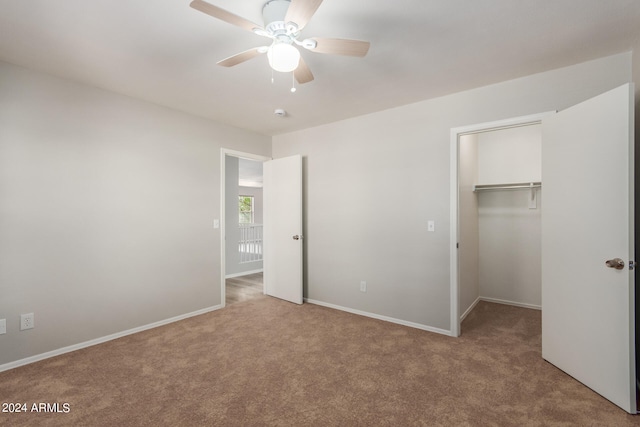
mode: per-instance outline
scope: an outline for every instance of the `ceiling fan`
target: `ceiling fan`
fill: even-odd
[[[271,68],[281,72],[293,72],[296,80],[300,84],[312,81],[314,77],[306,63],[300,55],[299,46],[316,53],[345,55],[359,57],[364,57],[368,52],[370,43],[365,41],[347,39],[325,38],[316,37],[299,40],[300,33],[320,6],[323,0],[271,0],[266,3],[263,8],[264,27],[247,20],[202,0],[194,0],[189,4],[193,8],[216,18],[259,35],[272,39],[271,45],[253,48],[224,59],[217,63],[222,66],[229,67],[239,64],[266,52]]]

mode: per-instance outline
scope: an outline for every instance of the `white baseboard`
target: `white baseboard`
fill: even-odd
[[[354,314],[389,322],[427,331],[449,336],[451,336],[451,331],[416,323],[390,317],[367,312],[324,302],[306,298],[303,300],[309,303],[347,312]]]
[[[533,309],[538,310],[542,310],[542,307],[540,305],[536,305],[532,304],[516,302],[505,300],[491,298],[485,297],[479,297],[479,300],[485,301],[487,302],[503,304],[508,305],[525,308]]]
[[[92,346],[133,334],[158,327],[199,315],[214,311],[224,307],[221,305],[214,306],[192,312],[138,327],[109,335],[62,348],[0,365],[0,372],[5,371],[36,362],[53,357]]]
[[[226,279],[231,278],[239,277],[247,275],[259,273],[263,272],[263,269],[255,269],[257,270],[246,271],[238,273],[234,273],[226,275],[225,276]]]
[[[480,301],[481,299],[479,296],[471,305],[462,315],[460,318],[460,322],[462,322],[475,307]]]

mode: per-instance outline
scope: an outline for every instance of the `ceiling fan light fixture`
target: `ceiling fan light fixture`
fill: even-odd
[[[269,47],[267,55],[270,66],[276,71],[283,72],[290,72],[295,70],[298,66],[300,59],[300,54],[299,50],[289,43],[283,42],[276,42]]]

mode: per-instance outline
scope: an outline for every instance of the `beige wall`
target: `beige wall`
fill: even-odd
[[[271,138],[223,125],[119,95],[31,71],[0,62],[0,318],[7,318],[7,334],[0,336],[0,365],[189,313],[220,305],[220,230],[213,229],[213,220],[220,217],[220,147],[270,156]],[[19,314],[35,312],[35,329],[19,332]]]
[[[273,157],[301,154],[305,157],[305,247],[306,251],[305,298],[445,330],[450,329],[450,283],[449,264],[450,202],[449,179],[450,128],[563,109],[630,81],[632,74],[630,52],[573,66],[309,129],[273,137]],[[427,220],[435,220],[436,232],[427,232]],[[367,280],[367,293],[359,292],[359,280]]]

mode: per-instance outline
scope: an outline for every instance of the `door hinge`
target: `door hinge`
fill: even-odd
[[[637,265],[637,264],[634,260],[630,260],[629,263],[629,270],[634,270]]]

